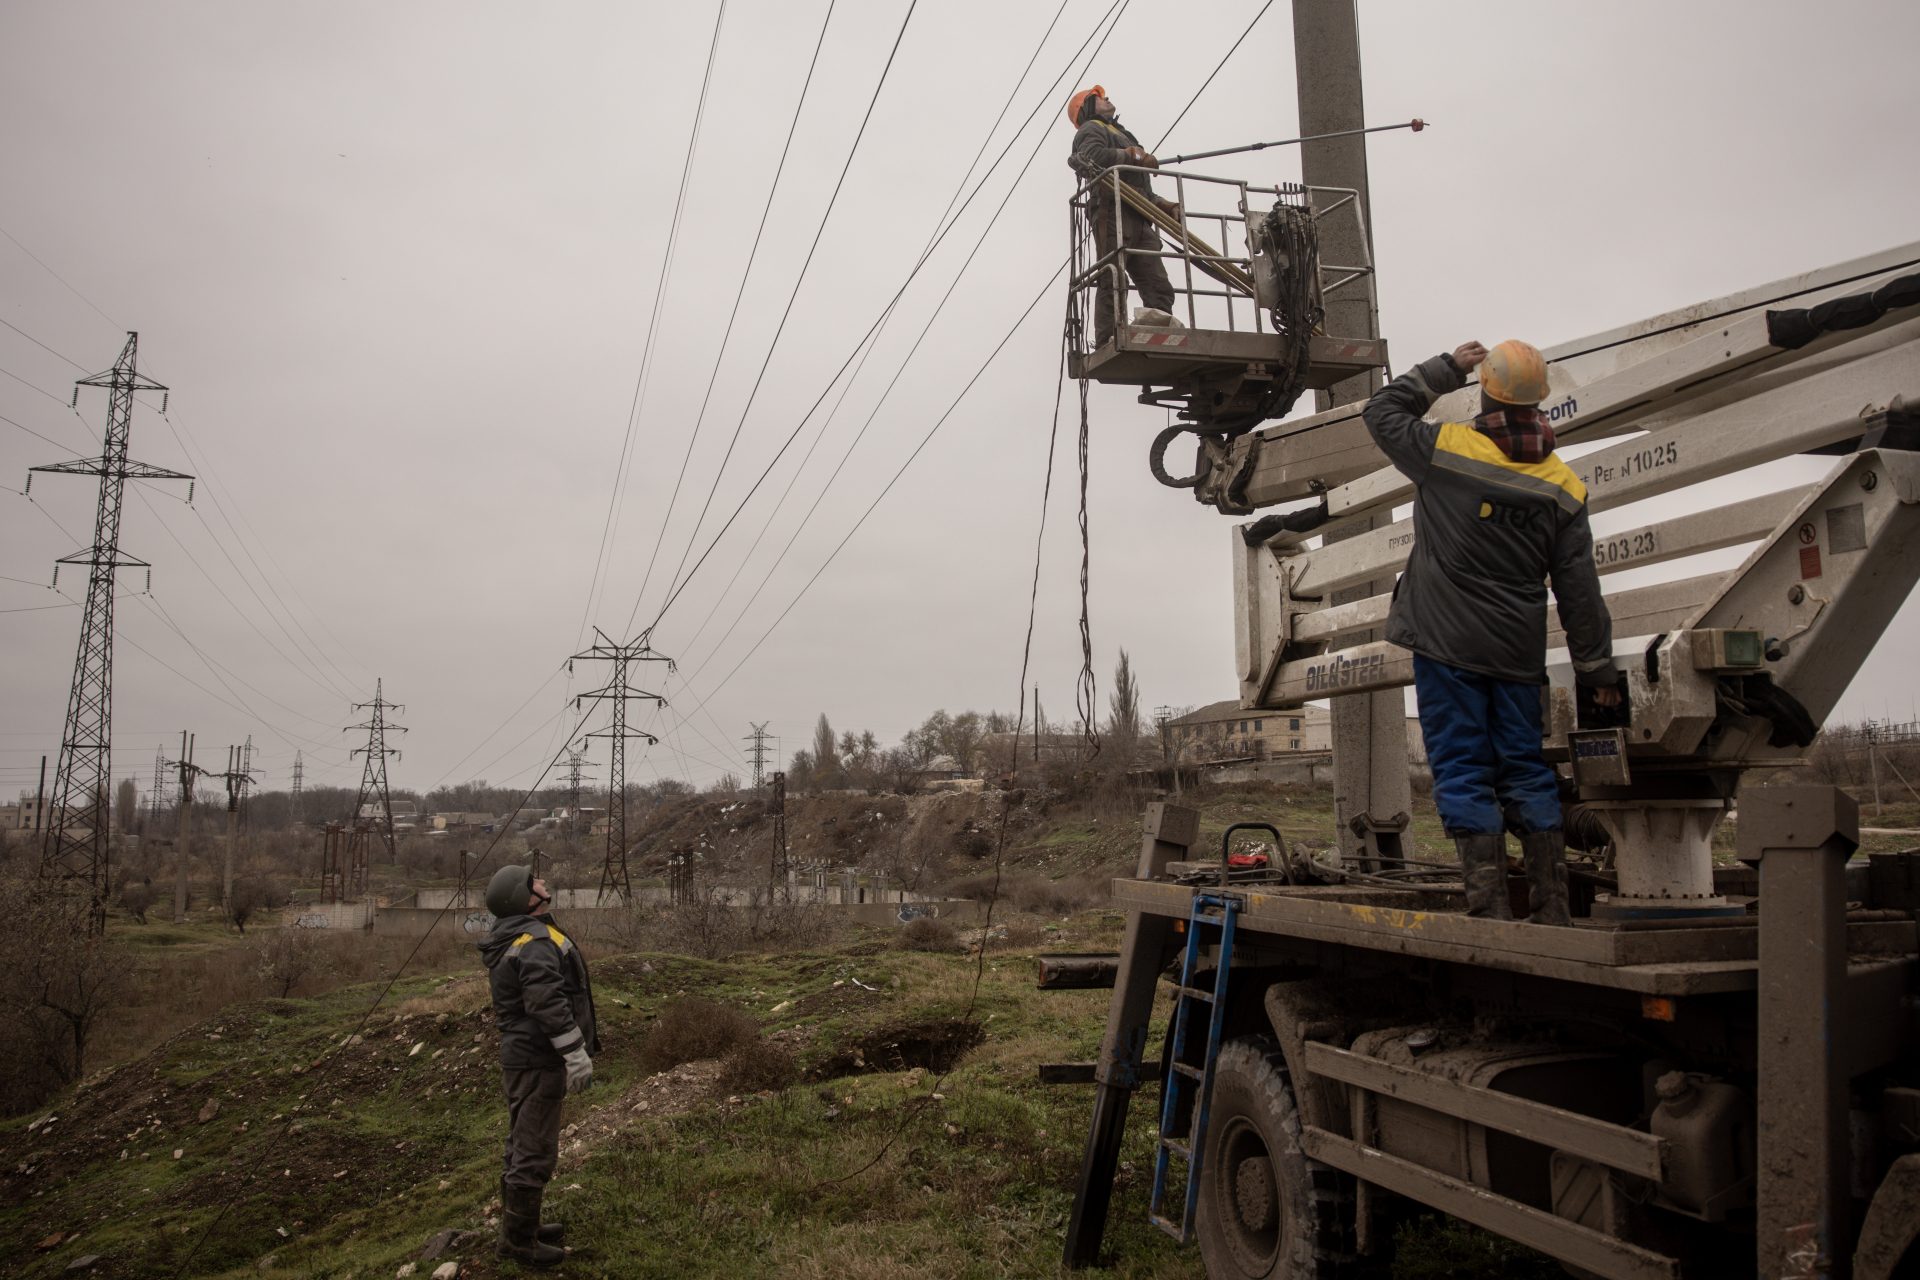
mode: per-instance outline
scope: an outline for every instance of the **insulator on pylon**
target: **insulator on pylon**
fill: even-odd
[[[163,400],[159,411],[163,416],[166,414],[170,397],[170,392],[163,392]]]
[[[58,586],[58,581],[59,567],[57,563],[54,569],[53,578],[51,586],[56,590]]]
[[[70,401],[70,409],[77,409],[78,384],[76,383],[74,387]]]
[[[193,500],[196,482],[190,480],[188,493],[186,500],[187,504],[191,505]]]
[[[31,486],[32,482],[32,472],[29,472],[22,495],[30,497]]]
[[[149,595],[151,591],[152,570],[149,567],[146,571],[146,591]]]

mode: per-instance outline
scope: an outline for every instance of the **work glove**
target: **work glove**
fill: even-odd
[[[564,1055],[567,1091],[570,1094],[581,1092],[592,1084],[593,1061],[582,1044]]]

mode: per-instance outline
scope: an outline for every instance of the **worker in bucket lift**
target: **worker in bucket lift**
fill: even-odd
[[[599,1049],[590,982],[580,948],[556,927],[547,913],[552,893],[527,865],[502,866],[489,880],[485,904],[496,920],[487,936],[478,944],[488,972],[508,1105],[509,1124],[500,1189],[502,1208],[499,1254],[536,1267],[554,1266],[565,1259],[562,1224],[541,1222],[543,1191],[556,1166],[564,1098],[591,1085],[594,1055]]]
[[[1161,259],[1154,253],[1162,247],[1157,230],[1143,214],[1123,206],[1117,213],[1111,176],[1103,182],[1094,181],[1117,165],[1157,168],[1158,162],[1118,120],[1117,109],[1099,84],[1072,95],[1066,107],[1067,120],[1077,128],[1068,164],[1082,180],[1093,185],[1088,210],[1097,257],[1103,260],[1115,251],[1116,231],[1127,249],[1149,251],[1124,253],[1118,261],[1145,305],[1134,317],[1135,324],[1177,328],[1184,327],[1172,313],[1174,293]],[[1115,299],[1115,269],[1103,268],[1098,276],[1094,309],[1094,346],[1101,346],[1113,340],[1117,308],[1126,304],[1124,291]],[[1154,196],[1148,174],[1135,170],[1120,174],[1120,180],[1137,189],[1174,218],[1180,216],[1180,205]]]
[[[1547,367],[1538,349],[1509,340],[1490,351],[1475,341],[1421,363],[1374,394],[1363,412],[1373,440],[1414,486],[1415,545],[1393,595],[1386,638],[1412,651],[1419,714],[1440,820],[1456,843],[1464,874],[1469,915],[1510,920],[1504,828],[1520,836],[1533,924],[1570,924],[1558,775],[1543,758],[1541,688],[1546,682],[1547,583],[1550,579],[1577,680],[1601,707],[1620,704],[1609,617],[1596,574],[1585,486],[1555,453],[1555,434],[1537,405],[1548,393]],[[1478,368],[1482,411],[1470,422],[1433,423],[1422,420],[1438,396],[1461,388]]]

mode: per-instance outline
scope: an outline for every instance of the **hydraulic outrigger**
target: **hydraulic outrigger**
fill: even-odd
[[[1564,661],[1552,670],[1546,745],[1566,771],[1570,824],[1595,857],[1577,875],[1575,928],[1469,919],[1458,912],[1458,886],[1296,857],[1277,841],[1271,869],[1249,875],[1200,850],[1197,812],[1151,805],[1136,875],[1114,886],[1128,917],[1065,1258],[1072,1267],[1097,1260],[1131,1093],[1157,1077],[1164,1094],[1152,1212],[1179,1239],[1197,1238],[1210,1276],[1333,1276],[1380,1247],[1408,1202],[1436,1208],[1602,1277],[1898,1275],[1920,1268],[1920,1050],[1914,1021],[1920,981],[1920,854],[1849,860],[1859,837],[1854,803],[1834,787],[1739,785],[1746,770],[1796,765],[1920,576],[1920,327],[1920,245],[1907,245],[1548,349],[1554,394],[1544,406],[1573,459],[1597,513],[1685,490],[1694,501],[1600,535],[1594,552],[1602,575],[1680,564],[1708,551],[1749,548],[1733,571],[1653,575],[1608,596],[1630,699],[1617,715],[1578,699]],[[1073,350],[1075,375],[1134,386],[1182,416],[1152,451],[1155,474],[1229,515],[1297,503],[1232,531],[1236,650],[1243,705],[1267,709],[1410,683],[1409,655],[1367,635],[1384,623],[1388,594],[1334,604],[1335,592],[1393,577],[1417,533],[1405,518],[1338,540],[1325,536],[1387,516],[1410,492],[1370,445],[1354,404],[1295,421],[1271,422],[1301,391],[1387,361],[1383,344],[1315,332],[1316,300],[1335,288],[1369,287],[1367,268],[1318,264],[1310,228],[1341,206],[1339,192],[1267,188],[1161,170],[1217,251],[1182,236],[1163,255],[1184,296],[1186,331],[1118,325],[1111,345]],[[1786,457],[1825,471],[1774,492],[1693,488]],[[1107,262],[1090,259],[1086,192],[1075,199],[1077,317]],[[1156,994],[1171,971],[1176,1018],[1154,1066],[1149,1035]],[[1184,430],[1200,441],[1192,475],[1165,474],[1167,440]],[[1715,865],[1711,836],[1736,817],[1740,865]],[[1435,406],[1435,417],[1471,417],[1472,387]],[[1188,203],[1209,189],[1232,197],[1224,214]],[[1191,1213],[1169,1211],[1189,1185]]]

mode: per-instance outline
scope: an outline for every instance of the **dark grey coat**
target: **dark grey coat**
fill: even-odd
[[[1068,164],[1083,181],[1090,181],[1114,166],[1125,162],[1122,152],[1127,148],[1142,146],[1138,139],[1116,121],[1103,121],[1097,118],[1090,118],[1078,126]],[[1152,196],[1151,180],[1146,172],[1128,172],[1121,180]]]
[[[584,1043],[590,1055],[600,1052],[589,977],[580,948],[547,918],[521,914],[498,919],[489,934],[478,945],[489,974],[493,1008],[499,1032],[502,1067],[521,1070],[563,1066],[563,1055]]]
[[[1416,366],[1374,394],[1363,413],[1372,438],[1398,470],[1415,483],[1415,544],[1395,591],[1386,634],[1389,640],[1422,655],[1498,679],[1533,684],[1545,683],[1547,581],[1551,582],[1576,674],[1583,684],[1612,685],[1611,624],[1595,567],[1584,485],[1555,453],[1539,463],[1517,463],[1470,423],[1428,423],[1422,418],[1438,396],[1462,387],[1466,378],[1446,356],[1438,356]]]

